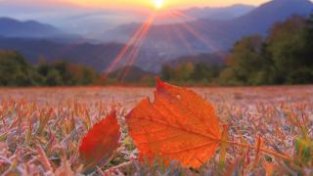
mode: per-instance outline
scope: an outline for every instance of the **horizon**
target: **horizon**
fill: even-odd
[[[148,10],[155,9],[155,0],[136,0],[132,1],[124,0],[117,0],[113,2],[104,1],[96,0],[87,3],[82,0],[53,0],[55,1],[49,0],[43,2],[39,0],[15,0],[14,2],[7,0],[0,0],[0,5],[6,5],[27,6],[54,6],[61,7],[59,6],[68,7],[73,7],[95,9],[101,8],[102,9],[125,9]],[[222,1],[213,0],[209,2],[203,2],[203,0],[193,0],[192,2],[189,0],[163,0],[162,8],[167,9],[185,8],[200,7],[210,7],[214,8],[221,7],[225,7],[240,4],[257,6],[259,5],[271,1],[269,0],[255,0],[251,1],[237,0],[229,0],[221,2]]]
[[[249,2],[242,0],[229,0],[221,2],[215,0],[208,2],[200,2],[203,0],[193,0],[191,3],[190,0],[136,0],[129,2],[126,0],[119,0],[112,2],[100,2],[100,0],[95,0],[91,3],[87,3],[82,0],[46,0],[43,2],[40,0],[15,0],[14,2],[10,0],[0,0],[0,17],[8,17],[23,21],[33,20],[54,25],[62,28],[62,25],[59,25],[58,21],[67,18],[71,18],[79,15],[79,16],[102,15],[109,16],[114,20],[107,20],[110,21],[124,21],[119,19],[116,20],[112,15],[116,16],[127,21],[142,22],[142,19],[138,20],[140,16],[144,15],[148,16],[152,13],[156,12],[160,15],[165,14],[168,12],[179,10],[187,10],[195,8],[212,8],[210,9],[226,8],[238,5],[256,7],[274,0],[254,0]],[[125,18],[125,14],[130,15]],[[313,0],[309,0],[307,1],[313,2]],[[158,5],[161,1],[163,2]]]
[[[163,23],[164,16],[174,10],[185,10],[195,8],[204,8],[209,7],[213,8],[224,7],[228,7],[240,4],[243,5],[251,5],[255,6],[268,1],[269,0],[259,0],[246,2],[242,0],[230,0],[222,2],[216,1],[216,0],[204,3],[200,0],[193,1],[185,0],[181,1],[175,0],[163,0],[163,3],[158,7],[158,0],[137,0],[126,3],[126,0],[118,0],[113,3],[107,1],[101,2],[98,0],[93,1],[93,3],[85,3],[81,0],[45,0],[44,2],[40,0],[17,0],[13,1],[7,0],[0,0],[0,17],[6,17],[22,21],[27,21],[32,20],[51,25],[66,32],[73,32],[76,34],[87,36],[93,38],[95,32],[96,33],[113,29],[118,26],[131,23],[142,23],[153,13],[157,12],[160,18],[159,22],[154,22],[157,24]],[[84,25],[83,29],[76,31],[76,28],[81,26]]]

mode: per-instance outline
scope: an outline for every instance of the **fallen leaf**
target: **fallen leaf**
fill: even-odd
[[[161,159],[167,164],[174,160],[180,162],[182,166],[197,168],[209,160],[213,155],[221,140],[221,132],[218,119],[215,114],[213,106],[192,91],[187,89],[174,86],[158,80],[157,85],[157,89],[155,93],[155,99],[153,103],[147,98],[142,101],[127,115],[126,119],[129,129],[130,134],[133,139],[135,144],[138,148],[141,159],[146,159],[151,162],[157,159]]]
[[[79,149],[81,158],[84,162],[85,163],[85,167],[88,168],[94,166],[98,163],[102,161],[106,161],[111,157],[114,152],[119,146],[120,132],[120,128],[118,122],[116,118],[116,114],[117,113],[113,112],[110,114],[104,119],[98,123],[93,126],[93,127],[83,139],[81,145]]]

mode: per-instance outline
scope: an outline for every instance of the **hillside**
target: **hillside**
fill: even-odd
[[[150,30],[149,35],[145,41],[145,46],[151,50],[155,50],[169,57],[186,55],[193,53],[213,52],[229,50],[234,43],[242,37],[245,36],[255,34],[266,34],[271,26],[277,22],[283,21],[294,15],[307,16],[313,11],[313,4],[308,0],[273,0],[258,7],[247,14],[230,20],[213,20],[208,18],[185,23],[153,26]],[[131,24],[122,26],[114,30],[122,36],[127,36],[133,33],[137,29],[140,24]]]
[[[244,30],[244,34],[248,33],[249,34],[258,33],[265,34],[268,30],[274,23],[283,21],[289,17],[295,15],[303,16],[307,16],[313,12],[313,3],[308,0],[273,0],[264,4],[258,8],[251,12],[245,15],[234,20],[232,25],[238,28],[235,30]]]
[[[44,59],[50,62],[58,60],[64,60],[75,63],[80,64],[87,65],[92,67],[99,71],[104,70],[112,61],[123,46],[122,44],[111,43],[107,44],[91,44],[87,43],[75,44],[69,44],[54,42],[47,40],[15,38],[0,38],[0,49],[16,50],[25,56],[28,60],[30,62],[34,64],[40,61],[40,59]]]
[[[57,42],[49,40],[44,39],[24,38],[8,38],[0,37],[0,48],[8,50],[14,50],[19,52],[27,58],[29,62],[34,64],[39,62],[42,58],[49,62],[53,62],[59,60],[64,60],[78,64],[81,64],[95,68],[98,71],[104,71],[112,62],[116,58],[118,54],[125,45],[123,44],[116,43],[94,44],[86,42],[78,43],[71,43]],[[143,50],[136,58],[135,65],[139,65],[146,70],[155,71],[159,71],[162,61],[155,52],[149,52]],[[124,57],[123,61],[115,66],[120,67],[126,62]],[[147,58],[151,58],[151,61],[147,62]]]
[[[61,35],[63,33],[61,31],[52,26],[47,24],[43,24],[35,21],[20,21],[10,18],[3,17],[1,18],[0,19],[0,36],[9,37],[15,37],[36,38],[43,37],[45,38],[57,36],[57,35]]]
[[[183,11],[183,13],[194,18],[198,18],[200,19],[207,18],[205,19],[224,20],[229,20],[234,18],[239,17],[246,14],[250,12],[257,7],[248,5],[240,4],[235,4],[235,5],[224,7],[202,7],[204,8],[198,7],[190,8]]]

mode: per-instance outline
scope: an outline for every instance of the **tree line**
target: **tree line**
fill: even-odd
[[[93,69],[85,66],[73,64],[68,63],[64,61],[60,61],[52,63],[42,62],[34,66],[28,63],[22,55],[17,52],[13,51],[8,51],[2,50],[0,53],[0,86],[66,86],[85,85],[98,84],[101,80],[101,76]]]
[[[255,35],[243,38],[235,44],[227,57],[225,65],[223,67],[199,63],[186,63],[173,67],[167,65],[163,66],[161,73],[161,77],[165,80],[178,83],[208,84],[229,85],[263,85],[298,84],[308,84],[313,83],[313,15],[308,19],[298,16],[294,16],[287,20],[276,24],[272,27],[267,36]]]

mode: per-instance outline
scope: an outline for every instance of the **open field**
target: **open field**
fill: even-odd
[[[199,170],[181,169],[175,165],[168,169],[149,167],[136,161],[137,152],[127,136],[127,130],[123,129],[124,135],[121,141],[122,146],[111,162],[99,166],[95,174],[124,175],[229,175],[233,173],[239,175],[248,175],[252,173],[256,175],[279,175],[286,174],[295,175],[299,173],[303,175],[313,175],[312,151],[313,123],[313,86],[294,86],[292,87],[219,88],[192,88],[198,93],[213,104],[221,121],[229,126],[229,138],[234,141],[256,145],[257,135],[262,137],[264,146],[278,153],[283,153],[289,156],[292,161],[284,161],[273,156],[260,154],[256,155],[256,151],[228,145],[225,165],[221,166],[219,160],[219,150],[215,154],[214,158]],[[58,175],[72,175],[83,172],[83,168],[78,156],[78,149],[80,140],[90,127],[106,115],[113,109],[117,110],[121,124],[125,116],[141,99],[147,96],[153,97],[153,88],[125,88],[111,87],[103,88],[99,87],[91,88],[80,88],[37,88],[15,89],[0,89],[0,173],[6,175]],[[296,147],[309,150],[306,153]],[[114,168],[108,173],[108,168]]]

